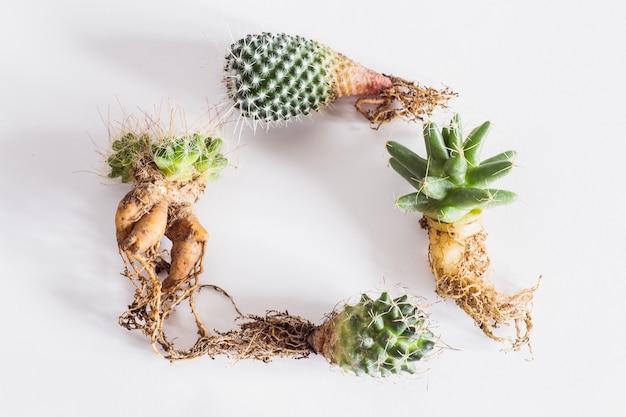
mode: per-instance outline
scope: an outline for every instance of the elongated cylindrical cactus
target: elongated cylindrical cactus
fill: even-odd
[[[271,126],[320,110],[339,97],[352,96],[368,96],[364,101],[357,101],[357,109],[374,124],[378,125],[395,117],[418,118],[430,113],[437,105],[444,105],[453,94],[448,88],[441,91],[430,88],[422,88],[418,84],[406,81],[398,77],[387,76],[367,68],[317,41],[294,35],[265,32],[246,36],[231,45],[225,58],[224,79],[228,95],[234,108],[253,125]],[[400,106],[391,106],[394,101],[400,102]]]

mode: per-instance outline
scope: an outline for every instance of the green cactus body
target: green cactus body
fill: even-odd
[[[154,147],[153,151],[155,164],[159,167],[160,171],[170,180],[175,181],[187,181],[196,178],[201,178],[204,183],[216,179],[220,172],[228,162],[220,153],[222,143],[222,139],[214,139],[210,137],[201,135],[196,133],[190,136],[185,136],[174,138]]]
[[[428,318],[421,308],[405,295],[393,299],[388,292],[384,292],[375,300],[364,294],[358,303],[344,306],[342,310],[331,315],[328,320],[311,334],[309,341],[315,351],[325,356],[330,362],[339,366],[345,371],[359,375],[366,374],[373,376],[386,376],[403,373],[414,374],[419,371],[418,365],[434,348],[436,339],[433,333],[427,328]]]
[[[229,97],[237,109],[256,126],[259,123],[266,126],[278,123],[319,110],[337,98],[354,95],[375,95],[380,93],[382,89],[390,87],[392,83],[388,77],[368,69],[321,43],[298,36],[276,33],[261,33],[249,35],[232,44],[225,58],[225,83]]]
[[[499,292],[488,278],[490,270],[490,262],[485,242],[487,237],[482,224],[482,212],[486,209],[510,203],[516,200],[517,195],[510,191],[491,188],[493,182],[509,173],[513,167],[516,152],[511,150],[480,160],[480,152],[491,123],[486,122],[472,130],[465,139],[461,136],[461,120],[455,115],[449,125],[440,130],[434,123],[426,123],[423,128],[427,156],[422,157],[396,142],[388,142],[387,148],[391,156],[390,161],[392,168],[410,183],[418,191],[399,198],[395,203],[402,209],[422,212],[424,216],[419,225],[428,232],[429,243],[428,258],[430,267],[436,281],[436,293],[444,299],[451,299],[469,315],[486,336],[497,341],[510,344],[510,349],[517,350],[529,343],[532,321],[530,312],[533,296],[537,286],[522,290],[512,295],[506,295]],[[495,330],[512,323],[514,330],[509,336]]]
[[[174,182],[196,181],[205,183],[216,179],[221,171],[226,165],[227,161],[220,152],[223,140],[198,133],[157,139],[152,137],[147,133],[136,134],[131,132],[123,135],[112,143],[113,154],[109,156],[108,163],[111,170],[109,174],[110,179],[120,177],[122,182],[140,182],[147,172],[156,176],[156,172],[160,173],[166,180]]]
[[[494,181],[508,174],[512,170],[516,152],[511,150],[481,161],[479,160],[480,150],[489,130],[490,123],[486,122],[472,130],[466,138],[462,138],[460,117],[455,115],[449,125],[440,130],[434,122],[425,123],[423,127],[427,156],[423,158],[401,144],[391,141],[386,144],[391,157],[390,166],[411,184],[418,191],[399,198],[396,202],[401,209],[420,212],[442,223],[453,223],[479,215],[486,209],[513,202],[518,197],[515,193],[490,187]]]

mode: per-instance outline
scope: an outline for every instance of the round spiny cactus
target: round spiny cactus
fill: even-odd
[[[319,110],[335,99],[343,96],[380,93],[382,88],[391,86],[391,80],[387,77],[365,68],[321,43],[297,35],[266,33],[248,35],[232,44],[226,56],[225,71],[225,79],[228,95],[242,115],[256,124],[271,125]]]
[[[511,191],[489,188],[492,182],[506,175],[511,171],[516,152],[512,150],[501,153],[488,159],[479,160],[480,151],[491,124],[486,122],[472,130],[463,141],[459,116],[455,115],[449,125],[440,130],[434,122],[425,123],[423,127],[427,156],[423,158],[399,143],[391,141],[386,144],[391,157],[390,166],[418,190],[416,192],[400,197],[396,202],[400,208],[412,211],[418,211],[440,222],[451,223],[480,214],[485,209],[510,203],[516,200],[517,195]]]
[[[422,120],[440,106],[445,107],[448,100],[457,95],[446,87],[441,90],[430,87],[421,87],[419,83],[392,76],[384,75],[363,66],[317,41],[298,36],[279,33],[261,33],[247,36],[232,44],[225,58],[224,80],[233,108],[255,127],[259,124],[268,127],[319,110],[339,97],[360,96],[355,103],[356,110],[370,121],[371,125],[375,128],[398,117],[407,120]]]
[[[194,133],[193,135],[177,137],[163,143],[153,148],[154,158],[155,163],[163,174],[170,180],[184,181],[199,178],[206,182],[216,179],[220,171],[226,166],[227,161],[220,152],[222,144],[222,140],[209,137]]]
[[[339,366],[345,371],[359,375],[384,376],[403,373],[414,374],[418,372],[418,363],[427,357],[435,345],[435,336],[428,328],[428,316],[407,294],[393,299],[388,292],[383,292],[376,301],[363,293],[358,303],[344,306],[340,311],[335,312],[309,336],[309,342],[315,351],[327,358],[330,362]]]

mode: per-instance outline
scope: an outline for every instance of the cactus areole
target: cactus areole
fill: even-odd
[[[486,122],[475,128],[463,139],[460,117],[455,114],[449,125],[440,129],[434,122],[425,123],[423,129],[427,155],[423,158],[399,143],[391,141],[387,143],[391,167],[414,187],[416,191],[398,198],[395,204],[404,210],[421,212],[424,216],[419,224],[429,232],[429,260],[431,269],[436,279],[436,291],[441,297],[453,299],[470,316],[486,335],[496,340],[510,343],[512,349],[517,350],[528,343],[532,324],[530,312],[535,287],[510,296],[499,293],[488,279],[490,262],[485,245],[486,235],[482,226],[481,217],[484,210],[514,202],[518,196],[510,191],[492,188],[492,183],[510,172],[514,165],[516,153],[513,149],[485,159],[480,158],[481,149],[491,124]],[[506,337],[498,336],[494,331],[498,326],[511,323],[515,324],[515,335]]]
[[[432,88],[425,88],[397,77],[387,76],[367,68],[317,41],[294,35],[265,32],[246,36],[231,45],[225,58],[224,81],[228,96],[234,108],[255,127],[259,124],[268,127],[317,111],[327,106],[337,98],[349,96],[364,96],[356,102],[357,110],[376,126],[397,117],[412,119],[419,118],[432,112],[436,106],[443,105],[455,94],[446,89],[440,91]]]

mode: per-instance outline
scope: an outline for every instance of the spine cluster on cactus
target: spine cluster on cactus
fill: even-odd
[[[436,340],[434,335],[428,328],[428,318],[419,305],[406,294],[393,299],[388,292],[384,292],[375,300],[364,294],[358,303],[344,306],[341,311],[333,313],[325,323],[310,335],[310,343],[314,349],[347,372],[357,374],[368,374],[372,376],[386,376],[403,373],[414,374],[419,371],[418,364],[433,350]]]
[[[339,97],[358,94],[378,94],[383,87],[391,87],[391,82],[389,78],[363,67],[350,59],[319,42],[294,35],[264,32],[259,34],[251,34],[232,44],[225,58],[224,79],[228,95],[237,109],[256,126],[257,123],[268,126],[317,111]]]
[[[419,211],[432,218],[445,223],[451,223],[478,215],[488,208],[511,203],[516,200],[517,195],[511,191],[489,188],[492,182],[510,173],[517,153],[513,149],[480,161],[480,152],[490,127],[490,123],[486,122],[475,128],[463,140],[460,117],[455,114],[449,125],[441,129],[433,122],[424,123],[423,131],[427,155],[423,158],[397,142],[391,141],[387,143],[391,167],[411,184],[418,191],[399,198],[396,202],[400,208],[411,211]]]
[[[217,179],[219,172],[226,166],[227,161],[220,153],[222,145],[222,140],[209,137],[194,133],[193,135],[177,137],[158,145],[153,148],[154,157],[154,161],[161,171],[169,180],[176,181],[185,181],[200,177],[206,182]]]
[[[109,177],[114,178],[119,177],[123,183],[137,182],[141,172],[158,170],[167,181],[174,181],[183,182],[192,180],[205,183],[215,180],[226,165],[227,161],[220,152],[223,143],[221,139],[197,133],[157,139],[152,137],[147,133],[138,133],[128,132],[112,143],[113,154],[109,156],[108,163],[110,168]]]

